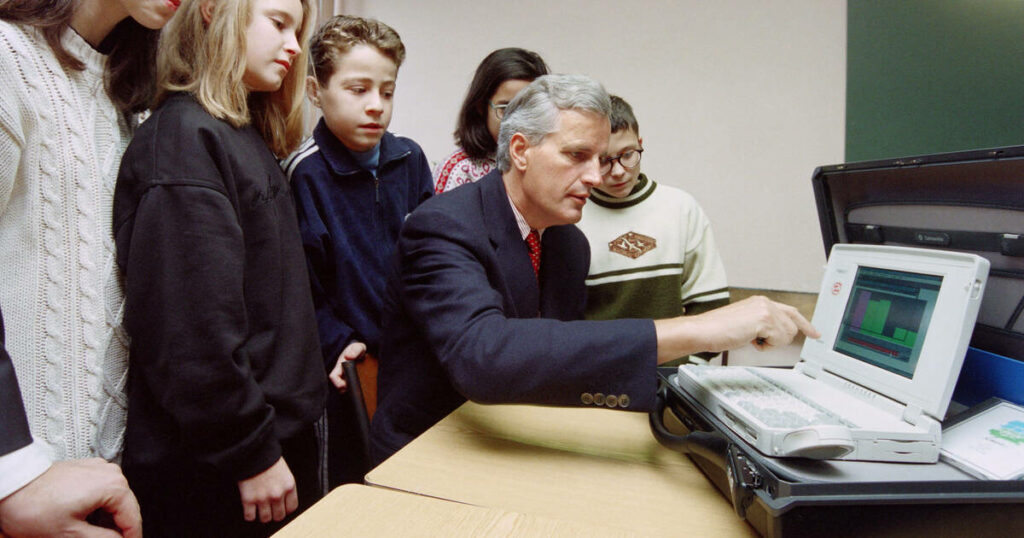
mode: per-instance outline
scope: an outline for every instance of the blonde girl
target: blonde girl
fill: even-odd
[[[300,107],[307,60],[305,48],[314,14],[306,0],[182,0],[177,18],[165,29],[158,53],[157,107],[139,129],[124,158],[115,194],[114,223],[118,265],[124,273],[127,302],[124,321],[131,337],[129,410],[123,467],[141,505],[145,536],[267,536],[319,497],[314,423],[322,412],[325,387],[306,267],[289,187],[274,157],[287,155],[301,139]]]

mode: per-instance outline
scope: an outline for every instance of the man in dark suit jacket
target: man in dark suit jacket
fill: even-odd
[[[792,308],[759,298],[685,319],[582,321],[590,249],[584,235],[574,226],[589,195],[611,163],[604,154],[609,141],[609,99],[601,85],[583,76],[549,75],[532,82],[508,105],[499,131],[497,169],[479,181],[426,201],[408,216],[399,239],[396,273],[390,277],[384,310],[377,407],[372,426],[372,457],[379,463],[466,401],[604,407],[648,411],[655,405],[656,364],[699,351],[719,351],[754,341],[759,345],[787,344],[798,330],[816,337],[813,327]],[[528,240],[533,230],[541,233],[539,270],[535,275]]]
[[[0,311],[0,535],[16,538],[22,536],[80,535],[89,531],[90,524],[84,519],[95,510],[103,510],[111,516],[113,524],[127,537],[141,537],[141,518],[137,502],[119,468],[98,458],[52,463],[33,442],[13,365],[4,345],[5,336],[2,315]]]

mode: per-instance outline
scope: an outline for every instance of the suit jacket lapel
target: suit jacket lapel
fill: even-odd
[[[548,227],[542,237],[542,258],[540,271],[541,305],[541,315],[546,318],[558,319],[563,321],[582,319],[584,313],[586,289],[585,281],[589,267],[589,246],[576,227],[572,225]]]
[[[515,310],[507,313],[509,317],[523,318],[536,317],[540,309],[540,290],[531,265],[527,246],[520,233],[499,171],[493,171],[479,181],[481,204],[485,224],[488,228],[488,235],[496,257],[496,262],[505,285],[504,295],[505,303]]]
[[[567,261],[563,259],[565,252],[563,247],[564,239],[563,227],[557,226],[546,229],[542,237],[540,274],[541,290],[541,311],[543,316],[558,319],[565,319],[559,315],[559,309],[562,304],[562,295],[563,290],[559,290],[559,283],[567,283],[564,269],[567,265]]]

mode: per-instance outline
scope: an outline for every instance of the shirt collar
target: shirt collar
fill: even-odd
[[[524,241],[532,230],[532,229],[514,203],[506,190],[505,189],[506,196],[516,220],[517,226],[520,232],[522,238]],[[538,235],[543,235],[543,230],[538,231]]]
[[[376,177],[379,166],[380,152],[381,143],[379,142],[374,147],[369,150],[364,152],[360,152],[349,150],[355,161],[364,169],[370,172]]]

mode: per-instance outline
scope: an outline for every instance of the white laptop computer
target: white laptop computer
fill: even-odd
[[[987,259],[967,253],[889,246],[836,244],[830,255],[812,321],[822,337],[805,341],[798,364],[790,369],[726,366],[681,365],[675,382],[765,455],[899,462],[933,462],[938,460],[941,437],[941,420],[947,409],[975,323],[989,267]]]

